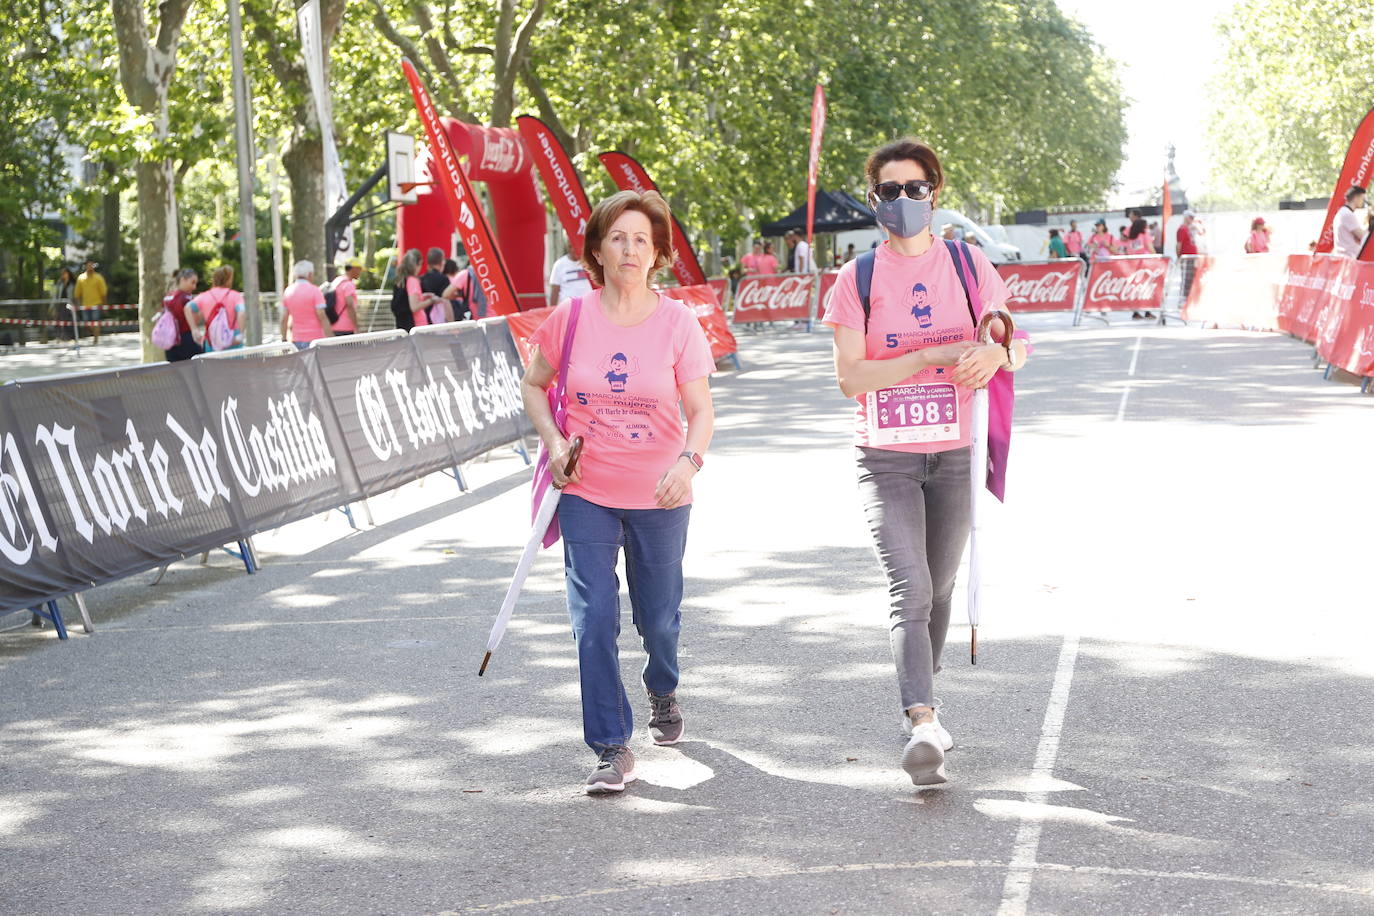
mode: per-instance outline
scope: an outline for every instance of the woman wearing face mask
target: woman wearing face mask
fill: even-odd
[[[955,575],[970,531],[970,425],[973,390],[985,386],[997,371],[1020,369],[1026,358],[1025,340],[1016,339],[1010,363],[1002,344],[977,345],[971,306],[948,246],[931,235],[930,221],[944,177],[937,154],[927,145],[907,138],[875,150],[866,164],[870,203],[889,238],[873,252],[868,315],[863,308],[858,278],[862,257],[842,268],[823,321],[833,328],[836,375],[842,392],[856,400],[855,455],[861,499],[879,561],[888,581],[891,648],[896,665],[904,728],[911,733],[900,763],[915,785],[945,783],[944,754],[954,743],[936,716],[933,686],[949,622]],[[984,252],[969,247],[983,310],[1002,308],[1009,293]]]

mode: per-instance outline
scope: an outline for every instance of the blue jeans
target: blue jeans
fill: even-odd
[[[561,497],[557,512],[564,543],[567,601],[578,654],[585,742],[597,753],[612,745],[627,745],[633,732],[633,714],[621,677],[618,648],[620,628],[619,579],[616,572],[617,556],[623,544],[633,622],[649,657],[641,674],[644,685],[660,696],[677,690],[679,675],[677,648],[681,622],[680,605],[683,593],[682,559],[685,550],[690,505],[671,509],[620,509],[604,507],[567,493]]]

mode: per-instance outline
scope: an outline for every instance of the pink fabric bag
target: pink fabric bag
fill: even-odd
[[[177,345],[180,336],[178,332],[176,321],[169,309],[164,307],[152,326],[150,338],[154,347],[166,351]]]
[[[570,311],[562,345],[562,354],[555,383],[547,391],[550,408],[559,431],[566,437],[567,431],[567,399],[565,383],[573,340],[582,304],[582,297],[571,299]],[[531,514],[532,521],[544,496],[553,483],[553,476],[550,466],[550,456],[541,442],[533,480]],[[544,536],[543,547],[547,548],[558,542],[561,533],[556,512]]]

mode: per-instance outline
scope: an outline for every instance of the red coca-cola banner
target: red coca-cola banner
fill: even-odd
[[[1355,263],[1345,258],[1334,255],[1289,255],[1278,303],[1278,323],[1279,329],[1307,342],[1316,341],[1318,320],[1332,293],[1342,285],[1342,277],[1347,267]]]
[[[643,191],[658,189],[643,167],[632,157],[622,152],[613,151],[602,154],[598,157],[619,189]],[[707,283],[706,277],[680,223],[673,217],[673,246],[676,252],[676,259],[671,267],[680,286],[692,286]]]
[[[1117,257],[1094,261],[1091,267],[1083,309],[1088,310],[1146,310],[1159,309],[1163,304],[1165,280],[1170,259],[1160,256],[1138,257]]]
[[[1341,280],[1330,292],[1328,305],[1320,312],[1317,329],[1317,353],[1333,365],[1359,376],[1374,376],[1374,263],[1346,261]]]
[[[1013,262],[999,265],[995,268],[1010,292],[1007,305],[1013,312],[1044,311],[1070,311],[1074,309],[1084,263],[1078,258],[1041,262]]]
[[[709,285],[716,292],[718,302],[724,306],[729,288],[729,279],[725,277],[713,277],[708,280]]]
[[[1360,122],[1353,137],[1337,181],[1336,187],[1329,203],[1327,212],[1315,251],[1321,253],[1331,252],[1334,247],[1334,237],[1333,224],[1336,213],[1345,203],[1345,194],[1353,184],[1367,187],[1374,161],[1374,109],[1370,110]]]
[[[534,162],[569,240],[571,248],[576,256],[581,254],[591,208],[577,172],[562,145],[544,122],[532,116],[522,115],[517,120],[519,132],[533,155]]]
[[[819,314],[824,314],[825,308],[828,304],[829,297],[835,285],[839,273],[838,269],[823,270],[820,274],[820,287],[818,300],[821,304]]]
[[[516,314],[520,310],[515,290],[490,228],[483,208],[476,198],[430,98],[414,67],[409,60],[403,60],[403,68],[431,149],[433,174],[438,180],[469,258],[470,264],[487,299],[488,315]]]
[[[734,324],[783,320],[805,320],[811,318],[812,294],[815,274],[789,274],[785,275],[751,275],[742,279],[736,291],[733,318]]]
[[[684,302],[693,309],[711,347],[713,359],[718,360],[737,352],[737,342],[727,323],[724,312],[714,289],[708,285],[664,288],[661,292],[666,296]]]

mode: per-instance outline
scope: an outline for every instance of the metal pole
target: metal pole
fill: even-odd
[[[270,198],[273,247],[274,281],[273,289],[279,296],[284,289],[285,267],[281,227],[279,183],[279,171],[280,161],[277,149],[277,141],[274,136],[268,140],[270,159]]]
[[[246,345],[255,346],[262,343],[262,323],[253,195],[256,167],[251,125],[251,104],[244,64],[240,0],[228,0],[228,8],[231,46],[232,80],[235,114],[237,167],[239,190],[241,266],[247,322]]]

